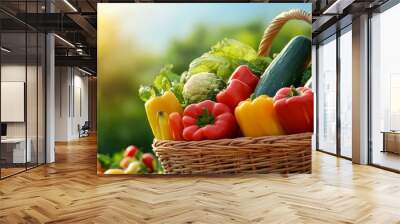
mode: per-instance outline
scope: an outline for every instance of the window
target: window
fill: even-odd
[[[320,150],[332,153],[336,153],[336,82],[336,36],[333,36],[319,45],[317,62],[318,64],[318,80],[317,84],[318,104],[318,143],[317,148]]]
[[[340,154],[345,157],[352,158],[352,35],[351,26],[349,26],[341,31],[340,42],[340,102]]]
[[[400,45],[397,43],[400,38],[400,34],[395,28],[400,20],[400,5],[397,5],[379,14],[375,14],[371,19],[371,80],[370,115],[371,125],[370,136],[372,141],[370,159],[373,164],[397,170],[400,170],[400,101],[397,99],[400,94],[400,66],[398,54],[400,51]]]

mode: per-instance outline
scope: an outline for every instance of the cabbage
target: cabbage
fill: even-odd
[[[229,78],[232,73],[238,66],[243,64],[247,64],[254,73],[258,75],[262,75],[267,66],[271,63],[271,59],[267,57],[259,57],[256,51],[251,47],[238,41],[233,39],[228,39],[226,38],[212,47],[210,51],[195,59],[190,63],[188,72],[185,76],[183,81],[185,82],[193,75],[203,72],[208,72],[213,73],[220,77],[225,81],[229,80]]]

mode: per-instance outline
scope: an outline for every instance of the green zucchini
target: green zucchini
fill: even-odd
[[[306,69],[311,59],[311,40],[304,36],[296,36],[290,40],[290,41],[285,47],[266,69],[264,73],[261,77],[259,82],[254,92],[253,97],[257,97],[261,95],[267,95],[271,97],[274,97],[277,91],[283,87],[288,87],[292,85],[296,87],[300,86],[302,79],[304,70]]]

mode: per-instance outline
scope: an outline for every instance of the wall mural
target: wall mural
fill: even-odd
[[[260,3],[181,3],[177,4],[131,3],[112,4],[102,3],[98,5],[98,140],[97,171],[99,175],[120,174],[206,174],[263,173],[273,172],[284,173],[311,173],[311,133],[313,129],[313,92],[309,88],[311,77],[311,4],[289,3],[282,4]]]

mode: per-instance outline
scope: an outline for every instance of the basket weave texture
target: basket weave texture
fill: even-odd
[[[167,174],[217,174],[252,173],[280,173],[284,174],[295,173],[311,173],[311,139],[312,133],[303,133],[299,134],[275,136],[253,137],[244,137],[232,139],[193,141],[153,140],[153,150],[159,158]],[[311,14],[304,11],[295,9],[284,12],[277,16],[269,25],[266,29],[261,40],[258,51],[258,55],[262,56],[267,55],[272,45],[273,40],[287,21],[294,20],[301,20],[311,24]]]
[[[245,137],[231,139],[192,141],[153,140],[153,148],[160,160],[167,174],[217,174],[252,173],[281,173],[285,174],[294,173],[311,173],[311,133],[303,133],[299,134],[275,136],[255,137],[257,138]]]

